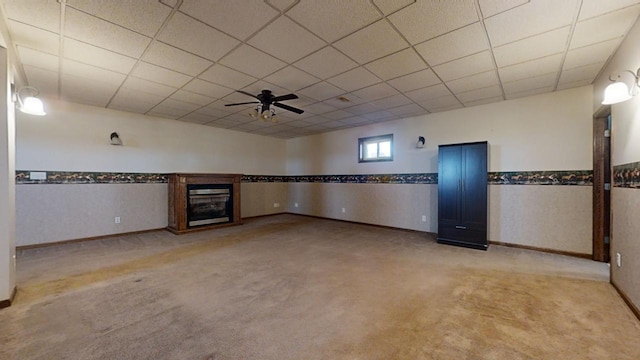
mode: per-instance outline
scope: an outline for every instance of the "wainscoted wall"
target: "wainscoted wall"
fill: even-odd
[[[614,187],[612,191],[612,226],[611,243],[612,261],[611,265],[612,279],[626,294],[636,307],[640,308],[640,262],[637,257],[640,256],[640,220],[638,214],[638,209],[640,209],[640,190],[633,188]],[[621,265],[619,268],[615,262],[616,253],[621,253]]]
[[[247,182],[243,179],[241,186],[241,215],[243,218],[281,213],[287,212],[288,195],[286,182]],[[278,204],[277,208],[274,204]]]

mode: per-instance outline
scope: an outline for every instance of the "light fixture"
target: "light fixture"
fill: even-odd
[[[421,136],[419,136],[416,144],[416,148],[423,148],[426,142],[425,137]]]
[[[110,136],[110,141],[111,145],[121,146],[123,145],[122,141],[119,136],[117,132],[112,132]]]
[[[16,98],[18,105],[18,109],[24,113],[33,115],[42,116],[46,115],[44,108],[43,101],[36,97],[39,93],[38,90],[32,87],[27,86],[19,89],[16,93]]]
[[[266,121],[271,119],[274,113],[274,112],[271,111],[273,110],[267,109],[263,111],[261,116],[261,120]]]
[[[621,79],[622,75],[626,73],[630,73],[634,79],[630,89],[625,81],[616,81],[610,75],[609,79],[614,82],[605,88],[604,99],[602,102],[603,105],[607,105],[619,103],[628,100],[632,97],[638,95],[638,90],[640,87],[640,67],[635,73],[630,70],[625,70],[617,75],[616,74],[616,79]]]
[[[260,119],[260,114],[261,106],[258,106],[249,112],[249,116],[253,119],[257,120]]]

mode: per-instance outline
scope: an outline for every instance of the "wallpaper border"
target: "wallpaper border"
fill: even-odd
[[[640,189],[640,162],[635,162],[614,166],[613,169],[613,187]]]
[[[16,184],[119,184],[142,183],[168,183],[168,174],[152,173],[85,172],[74,172],[19,170],[16,173]],[[407,173],[405,174],[375,174],[353,175],[299,175],[289,176],[267,175],[242,175],[242,183],[280,183],[284,182],[303,183],[355,183],[378,184],[438,184],[438,173]],[[589,170],[574,170],[572,171],[531,171],[509,172],[494,172],[488,173],[488,184],[493,185],[565,185],[592,186],[593,172]],[[46,179],[42,180],[30,179],[30,172],[44,172]],[[640,175],[630,187],[640,187]],[[633,168],[637,171],[638,165]]]

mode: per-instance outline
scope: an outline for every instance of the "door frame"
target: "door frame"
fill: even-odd
[[[610,226],[611,214],[610,210],[611,178],[611,151],[610,132],[608,138],[604,136],[605,131],[608,127],[608,118],[611,114],[611,105],[602,106],[593,114],[593,206],[592,259],[596,261],[605,262],[610,262],[610,243],[605,243],[605,237],[610,237]],[[605,183],[609,183],[609,191],[605,187]],[[608,163],[609,169],[606,169]]]

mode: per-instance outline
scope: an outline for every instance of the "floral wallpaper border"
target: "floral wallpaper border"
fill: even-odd
[[[640,188],[640,162],[635,162],[614,166],[613,171],[613,186],[616,187],[629,188],[633,188],[637,189]]]
[[[365,183],[410,184],[438,184],[438,173],[408,173],[406,174],[376,174],[354,175],[306,175],[286,176],[264,175],[243,175],[242,182],[249,183],[288,182],[321,183]],[[16,174],[16,184],[90,184],[149,183],[168,183],[168,174],[146,173],[87,172],[37,171],[45,173],[46,180],[30,179],[31,170],[18,170]],[[513,172],[492,172],[488,174],[488,183],[492,185],[575,185],[592,186],[593,172],[589,170],[579,170],[577,171],[535,171]],[[630,177],[626,180],[621,180],[625,187],[640,187],[640,163],[635,163],[629,168],[636,172],[635,177]],[[623,177],[631,173],[625,169],[620,173]]]

